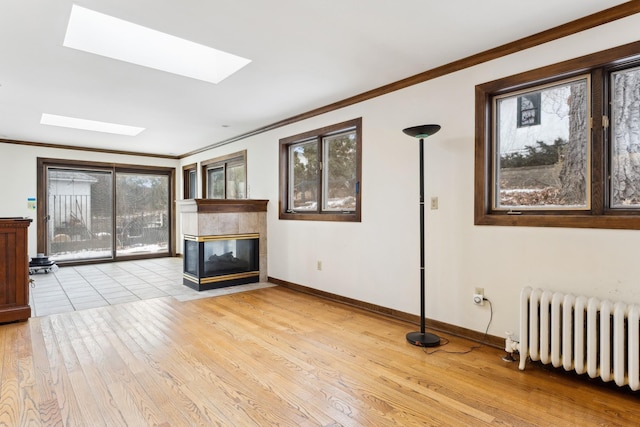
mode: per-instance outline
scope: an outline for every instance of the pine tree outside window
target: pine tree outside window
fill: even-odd
[[[203,197],[209,199],[244,199],[248,198],[247,180],[246,150],[207,160],[201,162],[203,182],[202,187]]]
[[[339,221],[360,221],[361,153],[361,118],[286,138],[280,140],[280,219]]]

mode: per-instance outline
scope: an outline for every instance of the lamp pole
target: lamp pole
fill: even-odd
[[[425,317],[425,300],[426,296],[425,285],[425,217],[424,194],[424,138],[434,134],[442,128],[438,125],[423,125],[403,129],[404,133],[413,137],[419,138],[419,150],[420,196],[419,200],[420,208],[420,319],[420,332],[411,332],[406,335],[407,341],[411,344],[422,347],[431,347],[440,345],[440,339],[437,335],[426,332]]]

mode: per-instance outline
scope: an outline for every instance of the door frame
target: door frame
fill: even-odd
[[[143,174],[156,173],[168,176],[169,184],[168,204],[169,224],[167,253],[155,254],[142,254],[123,256],[116,256],[116,246],[112,247],[112,257],[107,259],[100,259],[68,261],[60,262],[65,265],[73,265],[110,262],[134,259],[154,258],[171,256],[176,256],[176,225],[175,168],[169,167],[148,166],[127,164],[84,161],[38,157],[37,162],[37,199],[36,208],[37,252],[46,254],[47,244],[47,226],[46,222],[48,197],[47,196],[47,169],[53,167],[79,169],[92,169],[111,170],[115,181],[116,172],[123,172],[134,173],[139,172]],[[114,226],[115,224],[115,196],[114,198]]]

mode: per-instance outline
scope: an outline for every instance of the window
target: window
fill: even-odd
[[[510,225],[640,229],[640,41],[616,48],[480,85],[476,89],[475,225]]]
[[[59,165],[51,166],[45,168],[46,189],[45,210],[46,214],[45,253],[57,262],[112,258],[116,244],[112,238],[115,229],[113,209],[113,170],[86,167],[81,169]]]
[[[203,197],[211,199],[247,199],[246,160],[246,151],[241,151],[230,155],[209,160],[202,162],[203,190]]]
[[[38,159],[38,229],[43,231],[38,233],[38,252],[45,253],[57,262],[83,262],[93,260],[117,260],[155,256],[167,256],[173,253],[172,235],[173,231],[172,210],[174,168],[165,168],[109,164],[94,162],[72,161],[49,159]]]
[[[609,191],[611,195],[611,207],[623,209],[640,209],[640,67],[634,67],[611,72],[611,124],[610,122],[612,143],[611,164],[611,181]]]
[[[158,253],[168,255],[171,229],[169,225],[171,203],[169,198],[172,175],[165,173],[159,173],[147,170],[123,169],[116,169],[115,176],[115,203],[116,257],[125,257],[135,255]]]
[[[493,210],[558,209],[589,209],[588,168],[590,137],[588,130],[589,92],[589,75],[587,75],[518,92],[495,96],[492,113],[495,118],[492,150],[494,154],[493,180],[495,187],[492,200]],[[566,159],[575,159],[571,163]],[[566,178],[571,176],[571,182]]]
[[[196,165],[195,163],[183,167],[183,199],[192,199],[197,198],[197,174]]]
[[[349,121],[286,138],[280,140],[280,219],[318,220],[333,221],[361,221],[361,126],[362,118]]]

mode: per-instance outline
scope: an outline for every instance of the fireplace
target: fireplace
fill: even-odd
[[[184,259],[183,284],[199,291],[243,284],[267,281],[267,241],[266,222],[267,200],[242,199],[238,200],[220,199],[191,199],[179,201],[184,245],[183,253]]]
[[[260,274],[259,269],[259,234],[245,234],[243,235],[201,236],[200,237],[184,235],[184,265],[183,284],[199,291],[242,284],[258,282]]]

